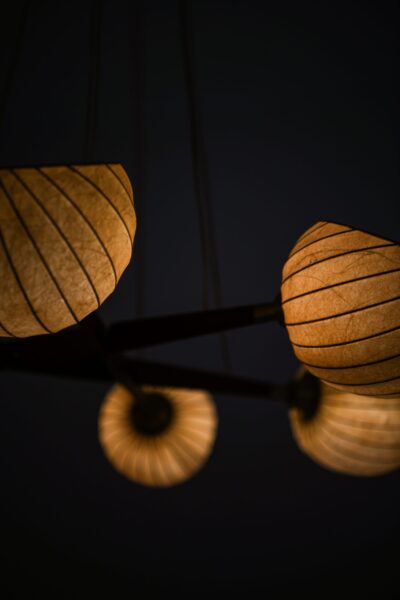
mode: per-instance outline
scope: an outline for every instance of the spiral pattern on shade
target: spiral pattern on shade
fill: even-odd
[[[171,422],[165,430],[155,435],[146,435],[136,428],[131,418],[133,405],[137,401],[134,395],[124,386],[117,384],[110,390],[101,408],[99,418],[99,437],[104,453],[117,471],[134,482],[153,487],[168,487],[184,481],[193,476],[206,462],[213,448],[217,430],[217,415],[216,408],[211,396],[206,391],[174,388],[167,388],[148,386],[141,388],[141,394],[162,394],[171,404],[173,415]]]
[[[352,394],[338,390],[322,383],[319,403],[315,415],[306,419],[300,408],[293,408],[289,410],[290,423],[295,440],[306,455],[324,467],[337,472],[357,476],[372,476],[385,474],[400,467],[400,398],[377,398]]]
[[[97,308],[114,290],[131,257],[136,221],[131,184],[122,166],[118,164],[77,165],[0,169],[0,336],[23,337],[56,332],[77,323]]]
[[[285,324],[296,355],[312,374],[333,386],[346,391],[364,395],[392,397],[400,397],[400,244],[348,226],[322,221],[310,228],[299,238],[284,267],[281,291]]]

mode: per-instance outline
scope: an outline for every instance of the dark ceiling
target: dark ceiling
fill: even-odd
[[[215,451],[204,469],[188,483],[166,490],[146,489],[121,478],[104,458],[97,439],[97,416],[107,385],[2,372],[0,383],[1,496],[2,598],[29,598],[45,588],[55,598],[98,597],[103,590],[113,599],[146,591],[201,592],[260,592],[273,599],[286,592],[336,598],[397,598],[400,522],[400,472],[367,480],[326,472],[299,452],[291,436],[285,407],[258,399],[216,395],[220,421]],[[206,0],[192,2],[198,86],[210,172],[212,199],[225,307],[273,299],[279,290],[282,265],[297,237],[319,219],[348,223],[399,240],[399,115],[397,38],[399,25],[397,4],[337,3],[280,3]],[[146,317],[201,309],[201,250],[190,154],[190,133],[176,1],[158,0],[137,4],[124,0],[103,0],[96,138],[90,161],[121,161],[134,183],[144,175],[143,193],[138,195],[138,249],[114,294],[99,311],[108,323],[135,317],[139,259],[145,270],[142,293]],[[9,77],[24,2],[15,1],[2,7],[1,72],[4,103],[0,135],[0,162],[6,166],[83,161],[90,65],[91,2],[41,0],[30,4],[14,78]],[[297,367],[284,329],[269,324],[228,333],[234,373],[265,380],[286,381]],[[217,335],[148,349],[144,356],[171,363],[218,370],[223,369]],[[139,170],[138,150],[139,120],[145,133],[144,169]],[[144,77],[137,74],[144,59]]]

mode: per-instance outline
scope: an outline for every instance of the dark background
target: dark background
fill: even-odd
[[[298,596],[332,598],[399,598],[400,473],[369,479],[352,478],[325,471],[300,453],[291,436],[285,407],[257,399],[216,395],[221,425],[214,452],[204,469],[189,482],[167,490],[146,489],[129,482],[116,473],[104,457],[97,440],[97,413],[108,386],[3,372],[0,381],[1,407],[0,432],[0,507],[1,589],[3,598],[31,598],[46,590],[55,598],[143,597],[147,591],[212,597],[213,592],[279,598],[285,592]],[[197,75],[212,188],[212,204],[221,267],[224,306],[271,300],[278,293],[282,266],[297,237],[317,220],[335,220],[399,240],[399,182],[398,3],[332,2],[305,4],[209,0],[192,2]],[[100,70],[96,140],[90,161],[121,161],[134,183],[145,174],[145,187],[138,197],[138,248],[115,293],[99,311],[108,323],[134,317],[138,261],[146,268],[142,293],[147,316],[201,309],[201,251],[190,154],[190,134],[176,1],[145,1],[143,20],[138,21],[139,5],[127,0],[102,1]],[[2,93],[6,95],[0,133],[0,162],[6,166],[83,161],[89,82],[92,2],[39,0],[31,3],[14,79],[8,78],[23,2],[1,3],[0,70]],[[285,382],[297,367],[285,331],[274,323],[228,334],[235,374]],[[223,369],[217,336],[152,348],[144,356],[168,362],[218,370]],[[144,172],[138,165],[139,119],[145,130]],[[145,59],[145,78],[137,76],[141,59]],[[146,110],[140,117],[140,98]]]

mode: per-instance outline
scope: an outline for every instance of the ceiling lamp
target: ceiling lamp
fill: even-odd
[[[348,226],[323,221],[316,224],[305,232],[296,243],[284,267],[281,291],[285,323],[296,355],[312,374],[333,386],[346,391],[363,395],[397,397],[400,392],[400,244]]]
[[[205,140],[197,88],[189,1],[180,3],[179,11],[183,61],[190,128],[190,144],[202,255],[202,312],[144,318],[144,245],[138,265],[137,319],[105,325],[95,311],[114,289],[131,257],[136,221],[131,184],[121,164],[91,164],[55,167],[0,169],[0,337],[32,338],[1,341],[0,368],[91,380],[119,382],[108,393],[99,415],[99,436],[104,452],[116,469],[128,478],[144,485],[163,487],[185,481],[205,464],[214,444],[218,417],[211,396],[200,388],[222,393],[253,395],[288,404],[293,432],[304,452],[329,469],[353,475],[377,475],[400,467],[400,244],[341,224],[320,221],[301,235],[284,266],[281,294],[272,301],[224,309]],[[305,377],[285,383],[257,381],[233,375],[228,340],[222,332],[269,321],[285,323],[297,356],[309,371]],[[126,357],[127,351],[219,332],[225,373],[206,372]],[[95,155],[101,32],[101,4],[93,4],[91,54],[84,159]],[[145,139],[144,97],[138,97],[138,182],[143,207]],[[7,85],[2,100],[3,112],[11,87]],[[13,82],[15,59],[6,78]],[[79,326],[48,336],[41,334],[57,332],[79,322]],[[145,73],[139,59],[139,82]]]
[[[131,257],[136,224],[132,190],[128,176],[120,164],[94,164],[84,165],[0,169],[0,270],[2,274],[0,281],[0,336],[23,337],[56,332],[80,321],[99,306],[114,290]]]
[[[147,386],[138,389],[133,393],[123,385],[117,384],[109,392],[100,411],[99,420],[99,439],[107,458],[119,472],[132,481],[148,486],[159,487],[167,487],[187,480],[201,468],[208,458],[214,445],[217,427],[217,413],[212,397],[205,391]]]
[[[309,403],[304,407],[292,407],[289,412],[291,427],[296,441],[305,454],[322,466],[337,472],[357,476],[373,476],[385,474],[400,467],[400,399],[390,398],[377,398],[357,395],[341,391],[322,383],[314,403]]]

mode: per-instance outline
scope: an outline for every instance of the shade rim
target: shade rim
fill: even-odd
[[[4,170],[21,169],[25,169],[52,168],[56,168],[72,166],[96,166],[117,165],[122,166],[125,170],[125,168],[122,162],[117,160],[113,160],[109,161],[78,161],[76,162],[70,161],[62,163],[61,162],[49,163],[49,162],[30,164],[22,164],[4,165],[0,164],[0,171]]]
[[[360,232],[392,243],[400,247],[400,241],[381,235],[375,233],[368,230],[348,223],[344,223],[339,221],[333,220],[319,220],[314,223],[315,226],[318,223],[324,223],[327,225],[331,224],[349,228],[352,230]],[[310,227],[304,231],[302,235],[308,231],[314,225],[310,225]],[[291,258],[289,254],[288,260]]]

